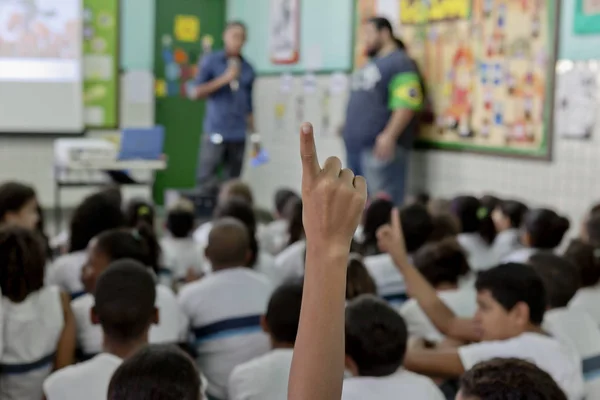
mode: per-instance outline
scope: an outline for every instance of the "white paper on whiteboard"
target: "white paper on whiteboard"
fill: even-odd
[[[154,77],[149,71],[130,71],[124,74],[123,81],[123,88],[125,101],[130,104],[152,104],[154,101]]]

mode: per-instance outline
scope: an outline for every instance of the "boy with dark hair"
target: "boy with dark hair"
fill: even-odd
[[[207,393],[209,398],[226,399],[228,377],[236,366],[266,353],[269,349],[269,338],[261,330],[260,320],[265,311],[272,288],[267,278],[247,267],[251,257],[250,236],[245,225],[233,218],[224,218],[215,222],[209,236],[206,256],[213,268],[213,273],[203,279],[184,286],[179,294],[179,301],[182,311],[190,320],[198,352],[198,363],[208,379]]]
[[[289,375],[300,316],[303,286],[301,282],[290,282],[282,285],[272,295],[268,305],[266,314],[261,319],[262,328],[270,337],[272,350],[266,354],[251,361],[237,366],[233,371],[229,379],[228,392],[228,400],[279,400],[287,397]]]
[[[584,394],[580,360],[571,349],[546,334],[541,327],[547,304],[546,294],[542,280],[530,266],[519,264],[507,264],[479,273],[476,283],[478,310],[473,320],[460,319],[439,299],[434,289],[409,261],[405,251],[399,215],[395,209],[391,224],[382,228],[378,234],[380,246],[392,254],[394,261],[405,278],[409,291],[441,332],[454,338],[472,341],[483,340],[482,342],[451,349],[435,349],[415,348],[406,353],[405,366],[410,370],[432,376],[458,377],[479,362],[499,357],[505,358],[516,357],[529,360],[550,374],[564,390],[572,400],[580,399]]]
[[[600,398],[600,369],[597,361],[600,357],[600,330],[591,317],[584,311],[567,307],[569,303],[579,288],[580,279],[576,267],[569,261],[550,252],[541,252],[534,255],[529,259],[529,263],[540,277],[544,284],[547,293],[548,309],[545,314],[543,326],[544,330],[568,345],[578,354],[582,362],[586,393],[587,398]]]
[[[470,286],[459,287],[459,281],[470,272],[470,270],[465,253],[456,240],[452,238],[448,238],[436,243],[427,244],[417,252],[413,258],[414,264],[425,278],[436,290],[440,299],[457,315],[463,318],[472,318],[477,310],[476,293]],[[406,322],[410,336],[421,338],[433,343],[439,343],[445,338],[435,327],[423,311],[415,299],[411,299],[402,305],[400,312]]]
[[[104,272],[100,276],[96,284],[95,303],[90,316],[93,322],[102,326],[104,338],[104,352],[85,362],[60,370],[48,377],[44,383],[44,391],[47,400],[78,400],[82,399],[93,400],[106,400],[108,385],[113,373],[123,361],[148,343],[148,332],[152,324],[158,322],[158,314],[155,304],[156,292],[154,279],[146,267],[133,260],[121,260],[115,262]]]
[[[107,399],[114,400],[146,399],[159,400],[204,400],[201,392],[202,386],[200,375],[192,359],[186,354],[174,345],[149,345],[124,362],[115,372],[110,382]]]
[[[400,370],[407,348],[407,329],[401,316],[383,301],[371,295],[363,295],[349,302],[346,311],[345,335],[346,339],[346,369],[352,373],[353,378],[349,378],[344,382],[342,400],[355,400],[370,399],[387,400],[397,399],[398,393],[402,393],[406,398],[435,400],[444,398],[443,394],[430,379],[405,370]]]
[[[590,244],[578,239],[571,242],[566,251],[564,257],[574,263],[580,276],[581,286],[569,304],[569,307],[579,309],[588,313],[592,318],[596,325],[600,326],[600,307],[597,306],[600,302],[600,250]]]
[[[513,358],[498,358],[477,364],[463,375],[460,382],[460,390],[456,400],[512,400],[516,399],[527,400],[568,400],[564,393],[548,373],[529,362]]]

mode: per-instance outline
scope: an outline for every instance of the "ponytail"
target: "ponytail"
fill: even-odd
[[[405,44],[402,40],[395,36],[392,36],[393,40],[398,48],[399,49],[405,51],[407,51],[407,48]]]
[[[161,248],[156,235],[153,229],[149,224],[142,220],[140,220],[132,232],[132,234],[139,241],[145,255],[145,264],[150,267],[158,274],[160,265]]]

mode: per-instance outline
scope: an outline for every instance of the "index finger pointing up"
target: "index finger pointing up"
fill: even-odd
[[[302,162],[303,176],[303,181],[315,179],[321,170],[318,160],[312,125],[309,123],[305,123],[301,125],[300,142],[300,149]]]

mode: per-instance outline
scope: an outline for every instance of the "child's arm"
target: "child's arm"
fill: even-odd
[[[366,184],[363,178],[357,177],[348,169],[342,170],[340,159],[328,158],[322,170],[318,162],[311,124],[303,124],[301,135],[301,153],[303,169],[302,190],[304,207],[303,218],[307,243],[304,290],[300,322],[290,375],[288,400],[339,400],[341,396],[345,353],[344,324],[346,269],[352,237],[358,225],[367,197]]]
[[[76,340],[76,325],[73,313],[70,304],[70,298],[68,294],[61,292],[61,297],[64,319],[64,325],[57,347],[55,358],[54,369],[57,370],[65,367],[74,363]]]
[[[426,349],[409,349],[406,354],[404,361],[404,367],[408,370],[424,375],[433,377],[456,378],[462,375],[465,371],[457,349]]]
[[[425,313],[440,332],[449,337],[466,341],[480,341],[480,333],[472,320],[458,318],[439,298],[436,291],[415,267],[410,264],[405,247],[405,243],[400,221],[399,211],[395,208],[392,212],[391,225],[382,226],[377,233],[379,246],[381,250],[389,253],[400,272],[403,276],[410,296],[415,298]]]

